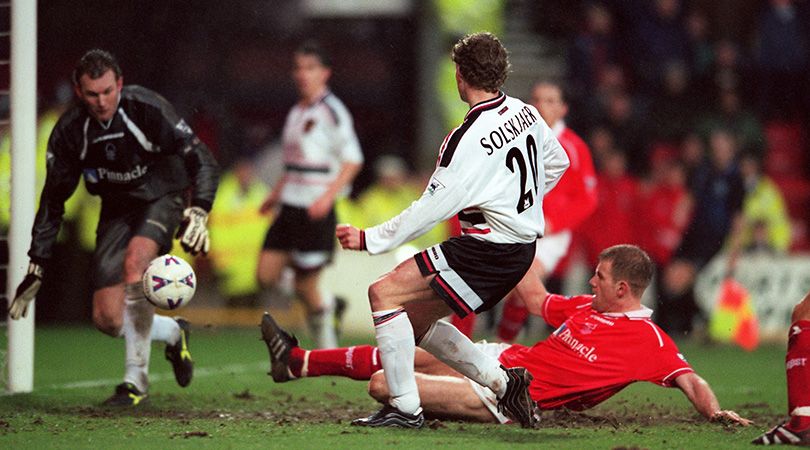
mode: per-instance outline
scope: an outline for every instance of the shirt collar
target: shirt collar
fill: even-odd
[[[565,121],[561,119],[556,122],[554,126],[552,127],[551,128],[555,136],[555,137],[559,137],[565,129],[566,127]]]
[[[653,310],[647,307],[642,305],[640,309],[625,312],[617,313],[603,313],[603,315],[611,317],[620,317],[624,316],[631,319],[647,319],[652,317]]]

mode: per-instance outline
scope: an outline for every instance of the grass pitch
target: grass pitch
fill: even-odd
[[[784,417],[786,406],[784,345],[766,346],[752,353],[725,346],[703,346],[681,341],[680,348],[697,371],[711,383],[722,405],[756,421],[753,427],[744,428],[708,423],[698,415],[678,389],[665,389],[647,384],[635,384],[600,406],[585,413],[545,413],[540,429],[525,430],[515,426],[487,425],[430,420],[424,430],[363,429],[350,426],[349,421],[376,411],[378,405],[365,394],[365,383],[341,378],[315,378],[275,385],[266,374],[269,367],[266,349],[257,329],[218,328],[193,329],[190,343],[196,366],[194,382],[186,389],[176,386],[168,363],[163,358],[163,346],[152,346],[150,402],[133,409],[108,409],[98,405],[112,393],[123,372],[123,341],[107,337],[89,327],[46,327],[37,329],[34,393],[0,397],[0,448],[213,448],[420,448],[511,448],[519,445],[546,448],[751,448],[749,441]],[[362,342],[356,338],[343,344]]]

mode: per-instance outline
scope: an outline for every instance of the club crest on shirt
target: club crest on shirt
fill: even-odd
[[[439,181],[435,178],[431,178],[431,179],[428,185],[427,191],[430,195],[434,195],[435,192],[444,188],[446,187]]]
[[[315,120],[313,119],[308,119],[305,123],[303,129],[304,133],[308,133],[315,125]]]
[[[585,334],[590,334],[594,331],[595,331],[598,325],[594,323],[586,322],[581,325],[583,325],[580,330],[580,333]]]
[[[111,161],[115,160],[116,154],[116,149],[115,145],[111,143],[107,143],[105,146],[105,154],[107,161]]]

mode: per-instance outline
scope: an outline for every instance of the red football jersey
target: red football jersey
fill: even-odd
[[[676,377],[693,371],[669,336],[650,320],[651,310],[647,308],[622,314],[599,313],[591,308],[592,295],[566,297],[559,295],[548,295],[543,306],[545,320],[552,326],[558,327],[551,336],[531,347],[513,345],[500,355],[500,362],[507,367],[525,367],[535,376],[530,386],[530,394],[542,409],[566,408],[579,411],[595,406],[635,381],[647,381],[671,388]]]
[[[543,199],[543,210],[547,220],[553,228],[552,232],[576,228],[596,210],[598,198],[596,176],[590,150],[585,142],[569,128],[560,122],[559,126],[555,125],[554,130],[560,143],[569,159],[570,165],[558,183]]]

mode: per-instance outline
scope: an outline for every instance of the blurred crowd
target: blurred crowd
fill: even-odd
[[[590,143],[598,176],[599,205],[596,212],[576,233],[575,244],[592,266],[600,249],[622,242],[636,243],[647,250],[659,266],[656,313],[658,323],[670,333],[690,332],[700,313],[694,301],[693,285],[698,272],[720,253],[732,272],[738,256],[747,252],[782,253],[809,250],[810,194],[807,124],[810,117],[810,22],[806,3],[789,0],[718,2],[730,8],[721,9],[715,2],[668,0],[632,1],[582,1],[580,9],[556,21],[565,25],[553,30],[569,42],[566,75],[569,87],[569,125]],[[538,32],[546,25],[539,19]],[[727,26],[730,20],[743,26]]]

